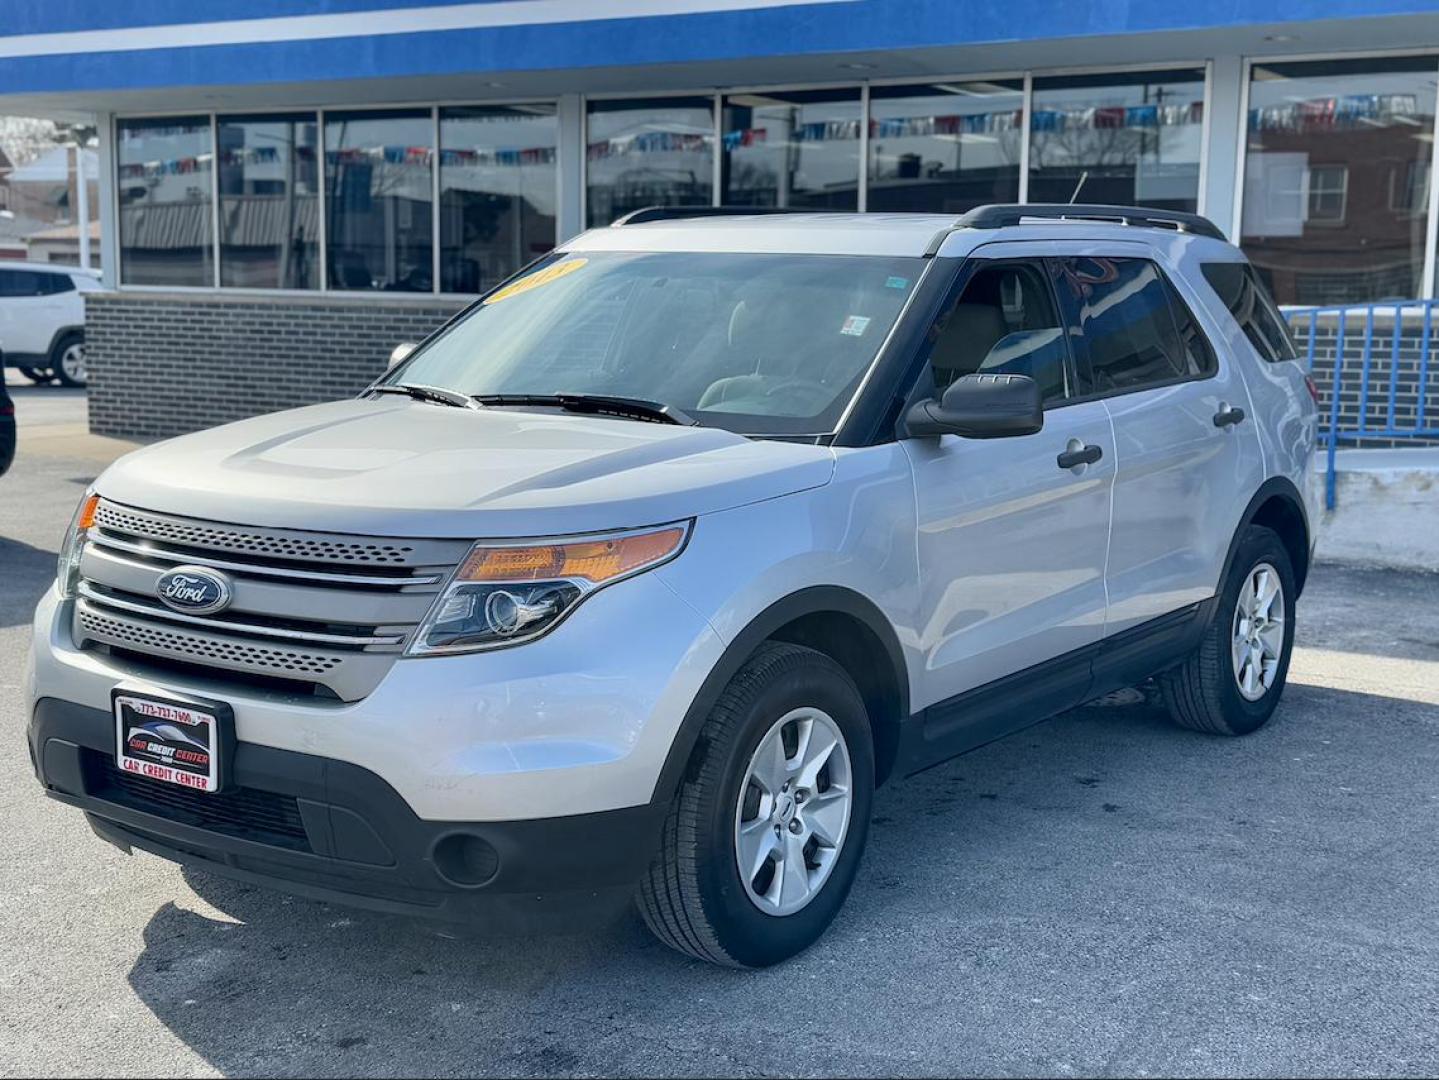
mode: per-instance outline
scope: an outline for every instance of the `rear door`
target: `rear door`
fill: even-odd
[[[1113,423],[1117,464],[1107,575],[1108,605],[1105,633],[1110,636],[1210,597],[1215,591],[1235,524],[1263,478],[1263,464],[1247,389],[1229,357],[1215,350],[1195,312],[1152,251],[1125,244],[1056,260],[1056,286],[1068,320],[1075,331],[1078,389],[1081,399],[1105,403]]]
[[[44,286],[50,301],[47,313],[51,338],[63,328],[84,326],[84,303],[81,289],[91,286],[92,281],[89,277],[61,272],[44,273]]]
[[[989,439],[943,436],[903,442],[912,463],[918,519],[921,613],[919,646],[925,658],[915,705],[927,708],[924,756],[938,760],[1079,701],[1090,682],[1085,649],[1101,637],[1105,610],[1104,576],[1114,464],[1110,423],[1103,401],[1074,401],[1074,375],[1048,264],[1040,255],[1053,245],[1002,243],[978,248],[930,337],[932,345],[918,395],[937,394],[961,375],[979,372],[1023,373],[1036,379],[1045,395],[1045,427],[1034,435]],[[1097,457],[1065,466],[1060,457],[1083,447]]]

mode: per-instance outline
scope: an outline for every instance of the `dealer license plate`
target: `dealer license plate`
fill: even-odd
[[[216,792],[221,786],[222,728],[218,713],[175,702],[118,692],[113,697],[117,736],[116,762],[121,771],[205,792]]]

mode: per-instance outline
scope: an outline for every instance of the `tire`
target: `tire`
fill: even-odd
[[[49,368],[40,368],[28,366],[21,366],[16,369],[26,378],[36,385],[46,385],[55,377]]]
[[[1171,717],[1182,726],[1209,734],[1236,736],[1255,732],[1269,720],[1283,692],[1293,646],[1296,587],[1292,565],[1287,550],[1276,533],[1266,528],[1248,525],[1242,532],[1212,620],[1198,648],[1177,667],[1158,675],[1157,681]],[[1281,593],[1269,605],[1270,620],[1256,619],[1244,625],[1240,604],[1248,582],[1267,568],[1277,578]],[[1250,648],[1247,660],[1236,663],[1239,633],[1252,631],[1256,626],[1268,629],[1259,633],[1263,661],[1256,666],[1252,661],[1256,653]],[[1275,606],[1281,607],[1283,623],[1276,630],[1272,622]],[[1274,652],[1272,669],[1268,658]]]
[[[874,745],[862,697],[844,669],[822,653],[790,644],[766,643],[745,663],[723,691],[706,722],[664,824],[660,851],[639,890],[637,901],[643,920],[660,941],[689,956],[730,967],[759,968],[786,960],[813,944],[830,925],[850,891],[866,841],[874,787]],[[761,794],[759,784],[748,780],[752,770],[765,771],[765,762],[791,785],[811,770],[786,771],[785,763],[758,756],[759,748],[774,749],[777,728],[783,755],[791,755],[789,737],[809,729],[806,745],[819,746],[840,735],[812,787],[794,787],[791,803]],[[780,913],[779,905],[794,878],[781,879],[775,857],[791,850],[789,844],[804,845],[793,865],[800,880],[790,892],[791,898],[808,896],[795,911]],[[740,870],[741,830],[751,842],[776,848],[747,884]],[[835,802],[843,801],[845,762],[848,766],[849,813],[845,825],[837,826]],[[821,849],[819,836],[838,831],[837,846]],[[801,817],[823,806],[828,823]],[[811,868],[810,860],[820,863],[823,850],[838,853],[822,861],[829,869]],[[792,761],[801,762],[805,749],[796,743]],[[757,895],[765,887],[776,899]],[[795,796],[808,796],[806,808]]]
[[[85,346],[83,334],[69,333],[64,336],[55,344],[51,354],[51,370],[60,383],[66,387],[81,388],[86,387],[88,374],[85,362]]]

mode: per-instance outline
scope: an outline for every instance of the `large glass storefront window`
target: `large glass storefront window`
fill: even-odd
[[[430,110],[398,111],[326,112],[325,117],[326,196],[326,232],[329,288],[339,290],[384,290],[428,292],[433,290],[432,183],[432,120]]]
[[[1193,212],[1198,207],[1205,82],[1202,68],[1041,78],[1033,80],[1028,197],[1029,202],[1069,202],[1135,205]]]
[[[1318,305],[1420,297],[1422,290],[1439,61],[1432,57],[1254,64],[1250,89],[1241,245],[1280,304]]]
[[[712,202],[714,171],[714,99],[708,96],[592,101],[588,105],[587,132],[586,216],[589,226],[606,225],[628,212],[653,205],[680,206],[709,206]]]
[[[870,97],[868,210],[874,211],[915,211],[961,213],[981,204],[1018,202],[1023,103],[1023,80],[1014,80],[872,87]]]
[[[860,91],[856,88],[736,94],[724,97],[722,111],[721,205],[852,211],[858,208],[859,150],[862,118]]]
[[[446,108],[440,112],[440,215],[441,291],[473,294],[485,291],[553,247],[556,241],[557,174],[556,170],[557,120],[554,105]]]
[[[166,117],[120,121],[116,124],[119,221],[120,281],[128,285],[214,286],[214,240],[212,200],[214,158],[209,117]]]
[[[313,289],[320,285],[318,193],[319,189],[318,126],[314,113],[289,115],[221,116],[217,123],[220,254],[221,285],[256,288]]]

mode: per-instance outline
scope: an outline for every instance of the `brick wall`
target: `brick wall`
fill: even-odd
[[[1419,400],[1423,338],[1422,318],[1408,316],[1400,320],[1397,365],[1394,353],[1395,321],[1391,313],[1376,313],[1369,353],[1369,369],[1367,401],[1362,392],[1365,349],[1365,314],[1361,308],[1346,320],[1341,369],[1338,427],[1341,445],[1384,446],[1411,446],[1439,440],[1387,439],[1382,437],[1346,438],[1345,433],[1359,429],[1363,404],[1363,427],[1372,431],[1387,427],[1391,385],[1394,393],[1394,428],[1399,431],[1420,429]],[[1321,430],[1328,430],[1336,353],[1339,346],[1337,318],[1325,314],[1315,325],[1312,374],[1320,393]],[[1425,391],[1423,428],[1439,429],[1439,317],[1431,328],[1430,354]],[[1298,316],[1292,322],[1301,357],[1307,362],[1310,350],[1308,317]]]
[[[363,298],[261,297],[233,294],[123,292],[87,294],[87,362],[89,367],[91,428],[97,434],[144,439],[171,436],[267,412],[351,396],[383,372],[390,350],[401,341],[418,341],[460,309],[462,302],[381,294]],[[1401,428],[1416,426],[1423,322],[1416,318],[1401,319],[1398,367],[1392,365],[1393,317],[1376,314],[1371,352],[1367,428],[1381,428],[1386,423],[1391,371],[1395,371],[1395,425]],[[1348,320],[1345,337],[1339,431],[1354,430],[1359,416],[1364,320],[1362,312]],[[1319,388],[1325,426],[1337,343],[1336,321],[1328,315],[1317,324],[1313,374]],[[1435,319],[1426,393],[1426,426],[1439,428],[1439,320]],[[1302,357],[1308,356],[1308,321],[1299,317],[1294,328]],[[1363,445],[1413,445],[1412,441],[1365,439]],[[584,350],[574,343],[577,362]]]
[[[388,295],[361,298],[266,296],[123,292],[86,295],[86,327],[91,431],[101,435],[145,439],[176,435],[275,410],[351,396],[384,371],[390,351],[401,341],[419,341],[463,306],[461,302]]]

